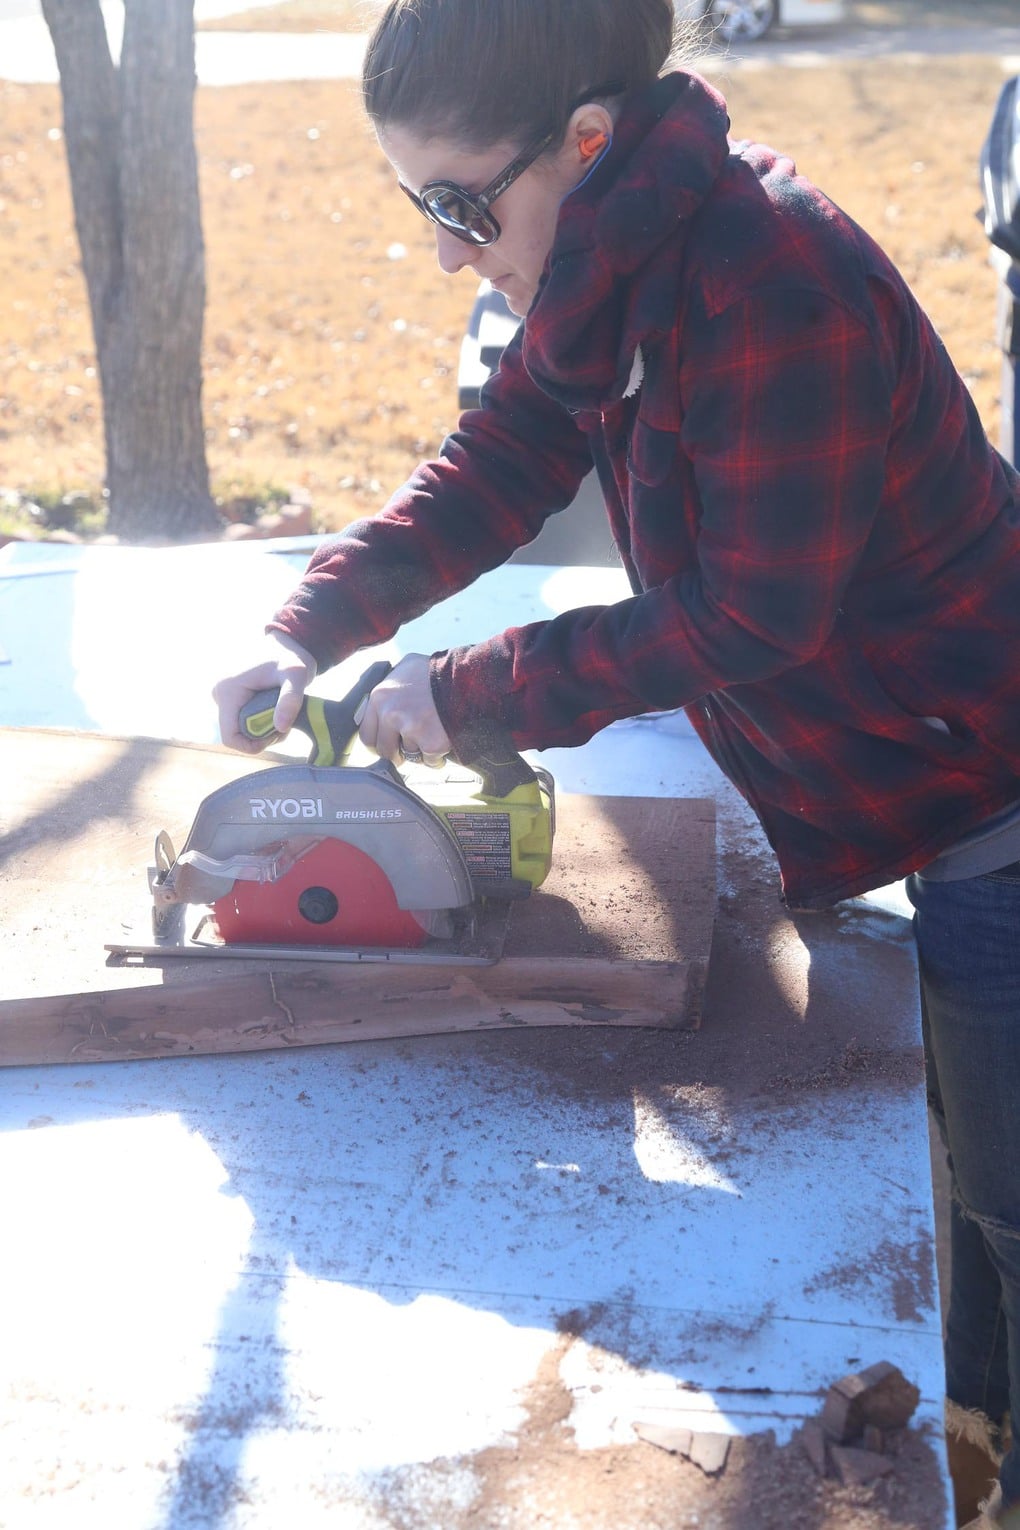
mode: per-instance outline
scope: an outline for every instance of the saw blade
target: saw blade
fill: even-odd
[[[422,946],[427,932],[414,912],[401,908],[389,877],[372,857],[354,845],[334,838],[292,842],[290,848],[297,854],[293,866],[277,880],[263,883],[237,880],[229,892],[211,904],[218,934],[225,943],[260,943],[335,946],[385,946],[412,949]]]

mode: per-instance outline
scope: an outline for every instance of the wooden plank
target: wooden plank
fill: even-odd
[[[513,909],[503,960],[489,968],[418,962],[360,964],[172,958],[151,966],[107,963],[103,946],[149,905],[145,876],[155,830],[166,826],[180,845],[201,797],[252,767],[233,753],[154,742],[16,729],[3,731],[0,750],[14,774],[0,830],[0,1064],[14,1064],[212,1053],[512,1026],[601,1024],[691,1027],[699,1022],[715,909],[714,805],[707,800],[560,797],[554,867],[544,890]]]
[[[218,973],[205,982],[0,1001],[0,1065],[117,1060],[232,1052],[523,1026],[603,1025],[692,1026],[696,1021],[704,975],[695,962],[668,964],[521,959],[483,968],[436,968],[287,963],[236,976]]]

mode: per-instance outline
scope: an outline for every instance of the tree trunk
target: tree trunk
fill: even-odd
[[[204,254],[193,121],[195,82],[193,0],[125,0],[125,29],[119,69],[112,59],[98,0],[41,0],[54,44],[62,86],[65,132],[74,211],[90,305],[103,398],[110,532],[129,539],[185,538],[213,533],[220,523],[210,494],[201,403],[201,351],[205,296]]]

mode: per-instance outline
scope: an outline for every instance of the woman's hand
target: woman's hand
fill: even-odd
[[[228,747],[248,753],[257,753],[274,741],[271,737],[259,740],[250,739],[239,731],[238,719],[241,708],[261,690],[279,687],[280,693],[274,714],[274,729],[281,738],[290,730],[300,710],[305,691],[315,676],[317,668],[314,658],[294,640],[282,634],[267,634],[266,658],[240,673],[220,680],[213,689],[213,698],[218,703],[221,739]]]
[[[371,693],[362,718],[359,730],[361,740],[370,749],[397,764],[406,758],[416,762],[420,756],[425,763],[437,767],[443,764],[452,747],[433,701],[429,675],[429,658],[422,654],[409,654],[399,661],[385,678]]]

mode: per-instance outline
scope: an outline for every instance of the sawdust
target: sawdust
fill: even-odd
[[[525,1420],[514,1440],[482,1451],[467,1460],[430,1463],[431,1482],[447,1481],[448,1497],[434,1521],[446,1530],[689,1530],[897,1530],[944,1530],[945,1516],[936,1454],[922,1430],[903,1430],[896,1439],[893,1471],[870,1485],[850,1488],[818,1477],[798,1436],[780,1447],[771,1432],[731,1439],[724,1470],[711,1477],[689,1460],[644,1441],[585,1450],[577,1449],[569,1422],[572,1398],[560,1375],[561,1362],[573,1340],[567,1336],[544,1356],[524,1400]],[[421,1523],[413,1469],[388,1474],[378,1483],[387,1521],[396,1530],[416,1530]]]
[[[823,1270],[803,1286],[807,1294],[824,1289],[856,1294],[877,1288],[890,1294],[897,1322],[922,1322],[935,1306],[934,1260],[930,1236],[914,1230],[911,1239],[895,1243],[885,1240],[870,1251],[868,1257],[859,1261],[844,1261]]]
[[[795,1095],[804,1091],[842,1090],[853,1087],[864,1077],[874,1086],[901,1088],[916,1085],[923,1071],[922,1061],[917,1053],[862,1046],[853,1038],[839,1054],[820,1067],[806,1072],[777,1073],[766,1085],[769,1090],[781,1094]]]
[[[703,799],[567,798],[560,796],[552,871],[538,894],[514,907],[506,948],[507,955],[526,953],[533,957],[560,955],[640,961],[670,961],[707,954],[716,899],[715,873],[714,804]]]
[[[909,943],[869,941],[847,929],[838,912],[795,922],[778,904],[778,875],[764,875],[752,847],[744,858],[731,858],[729,872],[735,891],[719,902],[712,939],[702,1026],[699,1032],[639,1030],[596,1036],[589,1031],[526,1032],[474,1038],[471,1046],[498,1051],[499,1066],[541,1076],[545,1089],[593,1107],[610,1108],[640,1095],[683,1106],[707,1118],[718,1103],[757,1102],[794,1119],[800,1109],[815,1117],[820,1099],[832,1096],[834,1102],[851,1092],[897,1094],[921,1087],[923,1063],[916,1033],[890,1034],[890,1017],[913,1015],[917,1005],[915,968]],[[740,1143],[714,1142],[714,1156],[739,1153]],[[803,970],[803,989],[784,980],[791,965]],[[860,976],[851,982],[846,965],[854,956],[860,957]],[[888,1002],[875,1005],[876,992]]]

